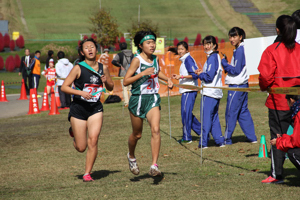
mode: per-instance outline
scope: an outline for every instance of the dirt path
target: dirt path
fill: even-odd
[[[29,109],[29,96],[27,96],[28,98],[28,100],[17,100],[20,96],[20,94],[9,94],[11,95],[6,95],[7,99],[10,102],[0,102],[0,119],[18,116],[25,115],[28,113]],[[39,106],[41,109],[42,102],[42,98],[38,98]],[[42,95],[42,93],[38,93],[41,95]]]
[[[25,28],[25,31],[28,33],[29,32],[27,24],[25,19],[23,10],[21,2],[21,0],[16,0],[17,2],[17,3],[20,13],[21,20]]]
[[[204,1],[205,0],[199,0],[201,4],[205,10],[207,14],[213,22],[219,29],[220,30],[226,35],[227,35],[227,29],[221,25],[218,21],[213,15]]]

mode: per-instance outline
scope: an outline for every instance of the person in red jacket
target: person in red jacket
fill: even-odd
[[[300,45],[295,41],[297,30],[296,24],[290,16],[286,15],[282,15],[276,20],[277,33],[282,36],[281,41],[271,45],[263,52],[258,69],[260,73],[259,78],[259,85],[261,90],[264,91],[269,88],[284,87],[291,87],[295,85],[300,85]],[[277,134],[285,134],[290,124],[292,112],[291,112],[286,100],[284,94],[269,94],[265,104],[268,108],[269,112],[269,122],[271,139],[277,138]],[[262,181],[262,183],[283,183],[283,165],[285,158],[285,152],[278,150],[275,146],[271,146],[271,176]]]
[[[292,125],[294,128],[293,133],[292,135],[282,134],[284,135],[277,134],[277,138],[275,138],[270,141],[271,145],[276,146],[276,148],[282,151],[287,152],[290,160],[296,167],[299,171],[300,169],[300,111],[299,113],[300,107],[300,95],[286,95],[286,98],[291,109],[292,113]],[[300,85],[299,85],[295,87],[300,87]]]

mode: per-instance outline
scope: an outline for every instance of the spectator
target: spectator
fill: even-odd
[[[279,133],[276,138],[275,138],[270,141],[271,145],[276,146],[276,148],[280,150],[288,153],[288,156],[290,160],[295,166],[299,171],[300,169],[300,138],[299,134],[300,134],[299,128],[300,122],[300,114],[299,110],[300,104],[300,95],[286,95],[287,102],[293,113],[291,117],[293,123],[291,123],[294,128],[293,133],[292,135],[283,134],[282,137]],[[299,87],[300,85],[298,85],[294,87]]]
[[[57,77],[58,78],[57,81],[58,88],[61,104],[61,109],[69,108],[71,103],[71,98],[70,94],[65,93],[61,91],[61,87],[64,82],[64,80],[69,74],[73,67],[72,62],[71,64],[67,58],[65,58],[65,54],[63,51],[59,51],[57,54],[57,58],[58,60],[55,66]]]
[[[120,45],[119,45],[122,52],[118,53],[114,58],[113,57],[112,64],[120,68],[118,76],[120,77],[124,77],[126,73],[130,66],[130,64],[134,56],[133,55],[131,51],[127,49],[127,43],[123,42],[125,43],[120,43]],[[129,99],[131,95],[131,85],[125,86],[123,84],[123,79],[121,79],[122,91],[123,91],[124,105],[125,107],[129,107],[128,106]]]
[[[276,22],[276,28],[278,35],[281,35],[281,41],[271,45],[263,52],[258,69],[260,73],[259,78],[259,85],[262,91],[269,89],[267,88],[290,87],[296,85],[300,85],[300,68],[299,70],[300,62],[300,45],[295,42],[297,31],[296,23],[289,15],[281,15]],[[290,124],[292,112],[291,111],[284,94],[270,94],[268,96],[265,104],[269,111],[269,121],[271,140],[278,137],[277,134],[281,135],[286,133]],[[262,181],[262,183],[283,183],[283,164],[285,160],[285,152],[282,151],[276,148],[276,146],[271,146],[271,175]]]
[[[41,71],[40,64],[40,59],[39,61],[41,54],[41,53],[38,49],[35,53],[35,57],[33,58],[29,68],[30,68],[32,75],[31,73],[32,81],[32,87],[37,89],[35,90],[38,90],[39,83]],[[41,95],[37,95],[38,98],[42,96]]]
[[[22,73],[22,79],[24,79],[25,87],[27,96],[28,94],[29,96],[29,89],[32,88],[32,78],[30,72],[29,66],[31,62],[32,58],[30,55],[30,51],[29,49],[25,49],[25,57],[24,55],[21,59],[21,62],[19,70],[19,77]]]
[[[297,10],[293,13],[291,17],[292,17],[296,24],[297,28],[297,35],[295,41],[300,44],[300,9],[298,10]]]
[[[226,127],[225,132],[225,145],[232,145],[232,136],[236,126],[237,120],[242,130],[246,136],[248,141],[252,143],[257,143],[257,138],[255,134],[254,124],[250,112],[248,108],[248,92],[244,92],[228,91],[226,111],[225,114]],[[244,30],[238,27],[233,27],[228,34],[231,45],[235,46],[232,59],[230,65],[224,55],[221,62],[224,69],[227,74],[225,78],[225,84],[229,84],[229,87],[245,88],[249,88],[248,80],[249,76],[247,73],[246,61],[245,57],[244,44],[244,40],[246,37]]]
[[[54,52],[51,50],[48,51],[48,56],[46,60],[45,70],[47,70],[49,67],[49,60],[52,59],[53,59]]]
[[[49,68],[43,71],[42,74],[43,75],[44,75],[47,81],[46,80],[47,94],[50,95],[51,89],[52,87],[54,90],[55,80],[56,74],[54,66],[54,60],[51,58],[49,61]]]

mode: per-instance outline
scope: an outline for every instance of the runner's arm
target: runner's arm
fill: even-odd
[[[134,74],[138,68],[140,63],[138,62],[140,62],[138,58],[134,58],[132,61],[130,66],[124,78],[123,85],[126,86],[127,86],[133,83],[141,78],[146,75],[150,75],[154,74],[154,67],[148,68],[142,72],[134,76]]]
[[[112,91],[114,87],[114,83],[111,78],[110,75],[108,68],[105,64],[103,67],[104,73],[105,78],[106,78],[105,82],[105,86],[107,90]]]
[[[75,79],[79,78],[79,77],[81,73],[80,67],[77,65],[75,65],[67,77],[64,81],[63,85],[61,87],[61,91],[66,93],[69,94],[78,95],[84,97],[86,99],[91,99],[92,97],[92,95],[90,93],[83,91],[71,88],[72,83],[76,80]]]
[[[164,74],[160,71],[159,70],[158,77],[158,78],[168,82],[168,87],[172,89],[173,87],[173,83],[171,79],[172,78],[169,78]]]

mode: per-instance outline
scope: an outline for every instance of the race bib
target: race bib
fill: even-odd
[[[153,78],[150,78],[141,85],[141,94],[153,94],[158,93],[160,86],[158,82],[158,78],[157,76]]]
[[[100,98],[102,93],[103,87],[103,85],[97,84],[84,84],[84,87],[82,91],[88,92],[89,93],[93,95],[93,97],[92,98],[88,100],[81,96],[81,99],[88,102],[95,102],[99,101]]]

